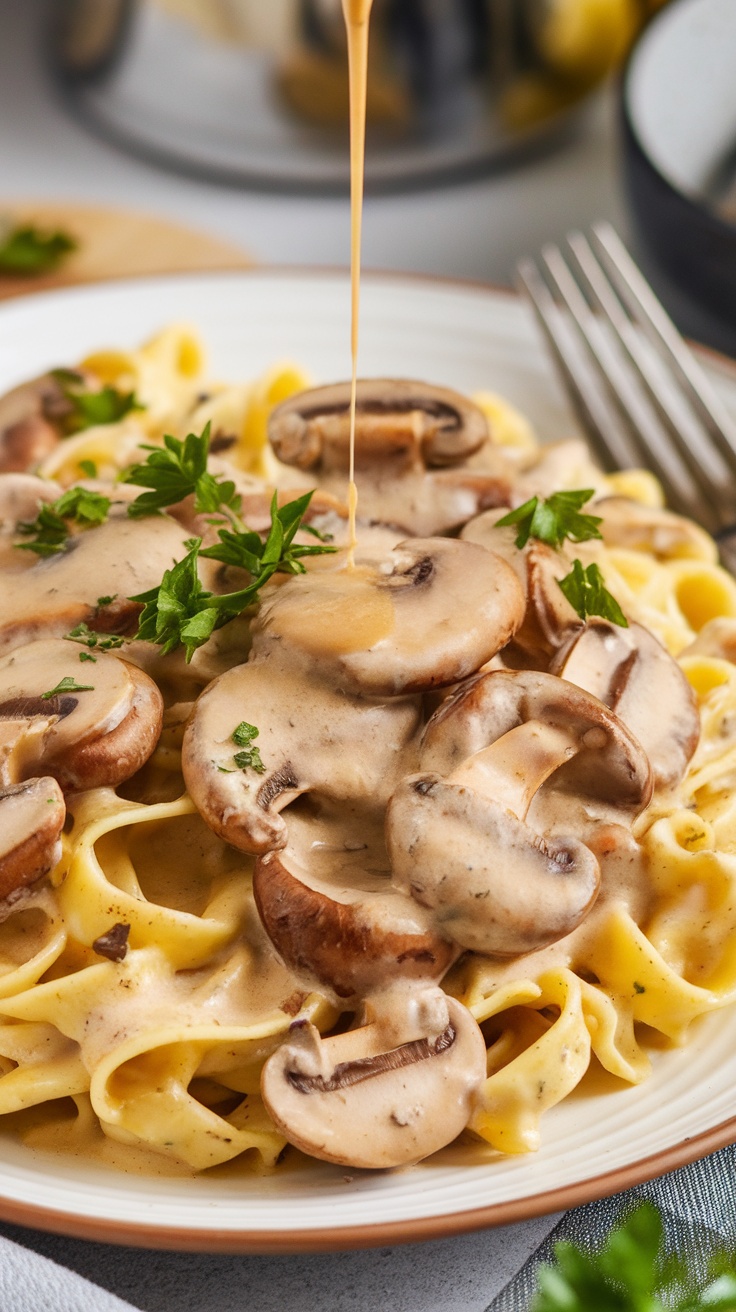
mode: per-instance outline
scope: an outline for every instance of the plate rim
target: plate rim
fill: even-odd
[[[467,1209],[393,1221],[293,1229],[218,1228],[99,1217],[20,1200],[6,1195],[0,1182],[0,1220],[68,1237],[139,1248],[221,1254],[260,1255],[287,1255],[363,1249],[455,1237],[470,1232],[524,1221],[610,1196],[695,1161],[719,1149],[736,1143],[736,1115],[652,1154],[580,1180],[532,1194]],[[44,300],[74,299],[75,295],[173,283],[236,280],[291,279],[349,278],[346,265],[268,265],[254,267],[126,276],[54,288],[34,288],[0,302],[0,323],[32,297],[31,304],[42,311]],[[366,282],[454,289],[523,304],[523,298],[513,289],[482,280],[390,270],[372,269],[363,271]],[[736,360],[698,342],[690,343],[703,358],[731,381],[736,382]]]

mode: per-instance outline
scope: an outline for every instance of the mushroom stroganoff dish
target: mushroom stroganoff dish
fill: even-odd
[[[469,398],[422,380],[372,379],[358,384],[356,411],[357,546],[349,542],[347,495],[350,384],[315,386],[293,365],[241,386],[209,381],[196,335],[173,326],[135,352],[106,350],[20,385],[0,401],[0,1109],[12,1131],[34,1146],[86,1153],[130,1168],[192,1173],[239,1158],[245,1169],[289,1169],[297,1153],[356,1168],[415,1164],[462,1136],[479,1160],[538,1148],[541,1116],[578,1086],[592,1062],[629,1084],[648,1076],[652,1045],[683,1042],[693,1019],[733,1000],[736,980],[736,586],[704,530],[665,509],[656,480],[641,470],[602,475],[579,440],[539,446],[524,418],[493,393]]]

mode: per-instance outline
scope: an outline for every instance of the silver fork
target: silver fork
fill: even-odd
[[[736,425],[714,388],[610,224],[595,225],[590,243],[580,232],[568,236],[569,258],[556,246],[545,247],[541,267],[528,258],[517,264],[519,289],[529,298],[582,425],[599,460],[608,471],[644,464],[659,477],[671,507],[698,521],[716,537],[723,563],[736,574]]]

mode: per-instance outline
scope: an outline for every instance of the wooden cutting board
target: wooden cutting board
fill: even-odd
[[[149,214],[67,203],[4,201],[0,200],[0,216],[9,218],[15,223],[30,223],[46,230],[62,229],[78,241],[78,248],[63,260],[55,272],[37,277],[0,276],[0,299],[42,290],[101,280],[162,273],[248,268],[254,263],[242,248],[216,237],[187,228]]]

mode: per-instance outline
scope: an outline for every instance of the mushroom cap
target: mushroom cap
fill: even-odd
[[[456,391],[411,380],[381,378],[360,380],[357,393],[356,416],[356,468],[380,462],[396,469],[419,458],[428,467],[445,467],[458,464],[477,452],[489,438],[486,418],[478,406]],[[268,427],[269,438],[278,460],[305,469],[324,467],[346,471],[349,466],[350,411],[351,385],[348,381],[307,390],[290,397],[271,412]]]
[[[600,531],[606,546],[646,552],[661,560],[693,558],[717,563],[717,551],[711,537],[693,521],[664,508],[647,506],[624,496],[607,496],[596,500],[593,509],[595,514],[601,517]]]
[[[566,834],[541,837],[503,806],[469,787],[446,781],[436,774],[417,774],[404,779],[391,798],[386,817],[387,841],[396,885],[434,913],[437,926],[463,948],[500,957],[512,957],[536,950],[565,936],[583,920],[597,896],[600,880],[599,862],[585,844]]]
[[[699,740],[701,726],[695,695],[682,670],[658,639],[646,628],[634,622],[623,628],[601,619],[591,619],[557,654],[551,667],[553,673],[596,696],[619,717],[640,742],[650,761],[655,785],[672,786],[682,778]]]
[[[245,851],[258,854],[286,845],[286,825],[280,811],[302,793],[315,792],[324,797],[383,805],[400,777],[416,765],[416,745],[421,726],[421,706],[417,698],[397,698],[389,701],[361,699],[346,694],[310,664],[301,667],[291,651],[276,642],[265,657],[231,669],[213,681],[197,700],[183,739],[182,766],[187,788],[204,821],[224,840]],[[243,719],[259,730],[257,742],[264,768],[263,773],[235,767],[233,732]]]
[[[470,680],[442,703],[426,726],[420,750],[420,770],[446,777],[513,730],[532,722],[561,733],[575,750],[551,772],[547,772],[529,807],[529,823],[536,828],[561,828],[575,811],[575,799],[585,799],[585,814],[619,822],[636,817],[651,800],[653,784],[649,762],[638,740],[617,715],[603,705],[595,696],[553,675],[537,671],[496,670]]]
[[[30,469],[48,454],[59,443],[60,433],[54,422],[54,412],[65,403],[63,392],[57,380],[49,372],[18,385],[0,397],[0,472],[23,472]]]
[[[0,789],[0,899],[4,900],[49,872],[57,863],[61,855],[61,836],[66,814],[64,799],[58,784],[53,778],[35,778]]]
[[[254,628],[254,654],[277,642],[299,649],[349,690],[378,697],[447,686],[473,673],[507,642],[523,618],[523,594],[513,571],[505,562],[480,546],[449,539],[412,539],[398,545],[381,564],[354,570],[323,572],[285,583],[263,604]]]
[[[109,628],[109,618],[99,614],[98,599],[103,594],[118,594],[117,632],[125,632],[135,625],[141,606],[127,600],[129,596],[144,592],[160,583],[164,571],[186,553],[187,532],[167,516],[153,516],[143,521],[134,521],[125,515],[112,515],[100,526],[70,536],[66,549],[54,555],[34,559],[30,569],[26,559],[33,553],[15,551],[20,563],[3,571],[1,583],[4,605],[0,626],[0,654],[38,638],[62,636],[83,620],[93,627]]]
[[[453,531],[486,507],[507,504],[510,489],[508,464],[500,453],[493,451],[494,468],[478,469],[467,464],[482,448],[487,452],[488,424],[481,410],[459,393],[409,380],[373,379],[358,382],[355,451],[362,516],[369,521],[385,523],[422,536]],[[322,488],[343,497],[349,464],[349,382],[300,393],[275,408],[269,419],[269,434],[276,456],[285,463],[311,470]]]
[[[287,1140],[311,1156],[349,1166],[373,1169],[389,1168],[417,1162],[451,1142],[468,1123],[476,1093],[486,1076],[486,1048],[480,1029],[468,1011],[454,999],[443,995],[440,1007],[447,1021],[441,1031],[409,1028],[405,1042],[386,1046],[385,1030],[378,1022],[323,1040],[314,1028],[296,1023],[284,1044],[265,1062],[260,1090],[267,1110]]]
[[[395,980],[411,978],[434,982],[443,977],[456,955],[455,947],[435,929],[429,916],[415,902],[390,887],[388,868],[382,878],[338,857],[333,879],[310,868],[310,851],[298,855],[289,847],[283,851],[270,853],[256,860],[253,878],[254,897],[263,926],[282,960],[295,974],[333,992],[341,999],[360,997]]]
[[[114,786],[131,776],[151,755],[160,734],[164,703],[157,687],[146,674],[113,654],[99,654],[94,662],[79,666],[75,646],[58,638],[32,643],[0,659],[0,779],[12,784],[33,774],[40,765],[67,790]],[[47,697],[67,677],[79,685],[94,684],[89,689],[64,691]]]

